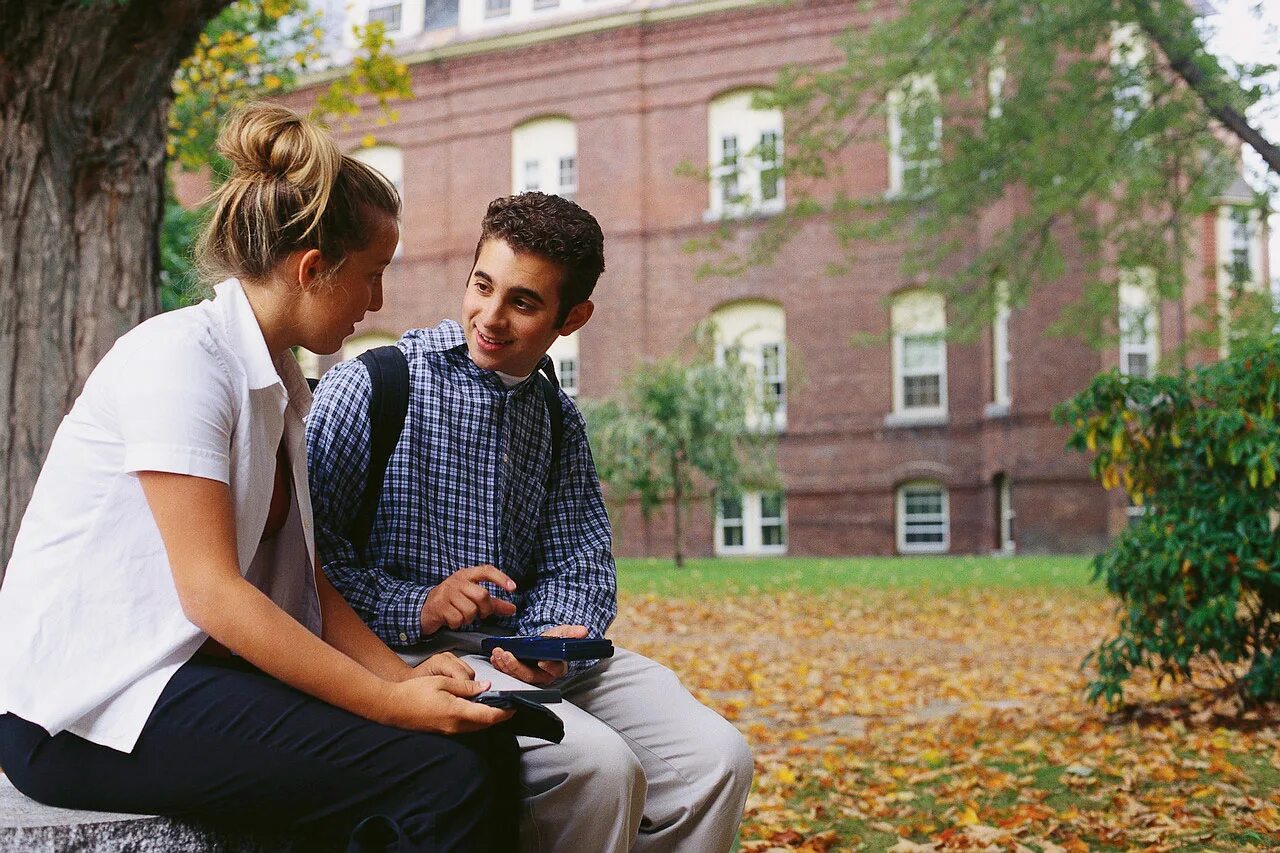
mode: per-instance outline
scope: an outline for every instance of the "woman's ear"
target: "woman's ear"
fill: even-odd
[[[313,289],[320,280],[324,271],[324,259],[319,249],[309,249],[301,253],[298,260],[297,273],[297,285],[305,291]]]

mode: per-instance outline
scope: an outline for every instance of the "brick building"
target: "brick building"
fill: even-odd
[[[979,342],[962,345],[936,340],[946,323],[946,309],[902,277],[902,247],[867,245],[841,275],[827,274],[835,240],[821,221],[802,228],[773,264],[734,278],[695,278],[701,258],[682,250],[687,240],[708,235],[723,216],[745,218],[744,241],[755,219],[782,209],[788,190],[774,166],[787,137],[783,116],[751,108],[751,89],[769,85],[784,64],[837,62],[834,37],[865,22],[866,8],[846,0],[800,0],[787,4],[740,0],[367,0],[348,10],[354,21],[384,20],[412,71],[415,96],[393,126],[356,125],[341,140],[396,181],[405,197],[401,251],[387,274],[385,307],[360,328],[346,355],[458,312],[482,212],[490,198],[529,188],[570,195],[599,218],[605,232],[608,269],[596,291],[597,312],[587,327],[554,350],[567,386],[583,397],[602,397],[639,360],[670,352],[698,321],[714,316],[759,370],[765,393],[776,397],[783,493],[711,497],[690,508],[689,553],[779,553],[806,555],[1079,551],[1099,548],[1125,522],[1126,506],[1088,480],[1085,458],[1063,452],[1065,431],[1051,423],[1050,410],[1105,368],[1146,371],[1187,336],[1193,306],[1213,301],[1228,261],[1245,257],[1262,283],[1266,260],[1257,222],[1232,212],[1248,200],[1245,186],[1234,187],[1219,216],[1201,222],[1196,277],[1182,301],[1149,310],[1139,273],[1122,293],[1128,333],[1119,348],[1101,352],[1043,332],[1080,290],[1083,264],[1077,251],[1058,286],[1041,288],[1026,307],[1002,314]],[[908,187],[923,165],[904,152],[929,150],[928,139],[911,146],[891,109],[882,144],[862,144],[844,152],[841,174],[818,191],[874,196]],[[614,514],[619,554],[668,553],[671,533],[666,513],[646,523],[630,508]],[[1011,210],[998,206],[973,225],[969,247],[976,250]],[[854,336],[894,329],[891,344],[855,347]],[[713,170],[711,183],[677,175],[688,164]],[[377,145],[359,147],[369,133]]]

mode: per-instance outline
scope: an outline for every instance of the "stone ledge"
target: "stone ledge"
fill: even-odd
[[[169,853],[261,853],[302,849],[292,838],[231,830],[162,817],[73,810],[46,806],[29,799],[16,790],[6,776],[0,775],[0,853],[147,853],[163,851]]]

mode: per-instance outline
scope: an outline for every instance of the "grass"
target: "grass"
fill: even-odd
[[[1075,590],[1087,595],[1103,595],[1102,587],[1092,584],[1088,555],[991,557],[971,556],[816,558],[789,557],[765,558],[704,558],[687,560],[685,568],[677,569],[670,559],[618,559],[619,586],[624,593],[686,598],[711,594],[728,595],[775,591],[820,592],[843,587],[876,588],[903,587],[943,590],[968,589],[1044,589]]]

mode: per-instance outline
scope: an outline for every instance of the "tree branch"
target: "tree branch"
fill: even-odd
[[[1176,28],[1169,18],[1152,8],[1152,3],[1139,1],[1135,5],[1139,24],[1145,33],[1164,53],[1174,71],[1200,99],[1206,108],[1220,123],[1257,152],[1273,173],[1280,175],[1280,147],[1266,139],[1261,132],[1250,124],[1244,113],[1233,104],[1221,67],[1205,48],[1190,21]],[[1219,73],[1213,77],[1205,73],[1203,62]]]

